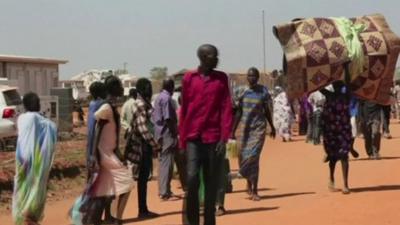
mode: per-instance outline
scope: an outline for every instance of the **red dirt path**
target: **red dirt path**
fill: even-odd
[[[392,124],[393,140],[383,140],[381,153],[384,159],[377,161],[365,160],[365,153],[362,139],[357,140],[356,146],[361,154],[361,160],[353,160],[350,164],[350,185],[353,192],[349,195],[344,195],[340,192],[330,193],[327,188],[328,181],[327,177],[328,171],[327,165],[322,163],[323,150],[321,146],[313,146],[304,143],[303,137],[295,137],[295,141],[290,143],[283,143],[279,140],[267,140],[266,146],[262,154],[260,184],[262,200],[256,203],[246,199],[244,180],[234,180],[233,184],[235,193],[227,195],[226,204],[228,214],[217,219],[217,225],[234,225],[238,224],[253,225],[275,224],[284,225],[342,225],[347,224],[356,225],[395,225],[400,224],[400,148],[400,124]],[[155,225],[175,225],[182,224],[180,214],[182,201],[161,202],[157,196],[157,182],[151,181],[149,189],[149,209],[164,215],[156,219],[144,221],[136,220],[137,210],[136,189],[134,190],[125,213],[126,224]],[[71,223],[67,217],[67,212],[74,199],[67,199],[57,202],[51,202],[47,205],[43,225],[65,225]],[[12,225],[10,215],[0,215],[0,225]],[[337,187],[340,188],[342,183],[340,164],[336,172]],[[173,180],[173,191],[181,195],[181,190],[176,189],[177,181]],[[236,169],[236,160],[230,165]]]

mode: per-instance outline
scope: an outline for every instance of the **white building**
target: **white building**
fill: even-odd
[[[68,81],[64,81],[60,82],[60,86],[63,87],[68,87],[66,86],[73,87],[71,88],[78,90],[75,92],[79,93],[79,97],[80,96],[84,95],[82,88],[80,87],[82,84],[86,91],[86,94],[89,94],[89,88],[92,83],[96,81],[100,81],[103,82],[105,77],[110,74],[113,74],[113,71],[104,69],[103,70],[91,69],[78,74],[74,76]],[[117,76],[120,78],[124,88],[124,94],[126,97],[129,93],[129,90],[136,85],[136,81],[138,80],[138,76],[129,74],[122,74]]]
[[[59,87],[66,88],[72,88],[72,93],[73,97],[75,100],[80,99],[86,99],[89,95],[89,93],[84,84],[84,81],[82,80],[63,80],[59,82]]]

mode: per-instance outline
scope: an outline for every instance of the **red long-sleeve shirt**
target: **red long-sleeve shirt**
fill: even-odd
[[[227,141],[230,137],[233,121],[232,103],[228,83],[228,78],[225,73],[218,71],[214,71],[206,77],[197,70],[186,72],[182,82],[182,103],[180,115],[180,124],[179,128],[180,140],[180,147],[184,150],[187,141],[199,139],[204,143],[214,143],[220,141]]]

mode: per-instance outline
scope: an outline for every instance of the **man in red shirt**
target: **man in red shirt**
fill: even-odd
[[[204,225],[215,225],[215,204],[217,192],[218,166],[221,164],[225,154],[225,145],[230,136],[233,121],[232,104],[228,83],[228,78],[226,74],[222,72],[214,70],[217,66],[218,62],[218,51],[216,47],[212,45],[207,44],[199,47],[197,54],[200,61],[200,65],[197,70],[187,72],[184,77],[182,83],[182,103],[180,115],[180,124],[179,131],[181,148],[186,149],[187,157],[187,192],[186,207],[187,219],[190,225],[199,225],[199,172],[201,167],[203,169],[205,186],[204,221]]]

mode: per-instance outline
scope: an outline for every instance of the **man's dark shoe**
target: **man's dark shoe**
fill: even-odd
[[[138,218],[143,219],[151,218],[155,218],[159,216],[159,214],[149,211],[145,212],[143,212],[139,213]]]

